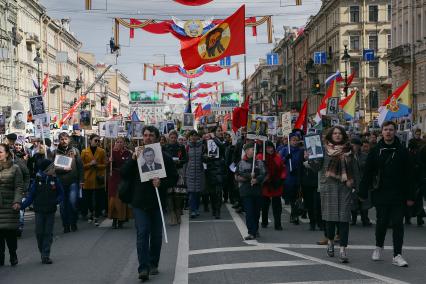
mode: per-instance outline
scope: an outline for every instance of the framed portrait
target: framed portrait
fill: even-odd
[[[256,139],[260,140],[265,141],[268,139],[268,122],[266,121],[258,121],[257,130],[257,134],[258,138]]]
[[[26,130],[26,118],[23,110],[12,110],[11,114],[10,127],[10,133],[22,133],[24,134]]]
[[[283,136],[287,136],[291,133],[292,129],[292,117],[291,112],[283,112],[281,118],[281,124]]]
[[[206,126],[209,127],[213,127],[217,125],[216,120],[216,118],[214,114],[210,115],[209,114],[206,118]]]
[[[63,168],[71,167],[72,162],[72,158],[67,156],[61,155],[56,155],[54,162],[54,164],[56,167]]]
[[[136,151],[140,153],[137,160],[140,176],[141,182],[146,182],[155,178],[163,178],[167,176],[166,173],[163,157],[160,143],[153,143],[155,144],[150,144],[137,148]]]
[[[183,120],[182,129],[185,130],[190,130],[194,129],[194,114],[190,113],[184,113],[183,116]]]
[[[317,134],[311,134],[313,135],[308,135],[304,137],[304,141],[305,149],[307,152],[309,156],[309,160],[317,159],[321,159],[324,158],[324,149],[322,144],[321,135]]]
[[[2,112],[0,115],[0,134],[5,134],[6,132],[6,118],[4,114]]]
[[[119,121],[109,121],[105,122],[105,137],[108,138],[116,138],[118,137],[119,127]]]
[[[92,122],[91,124],[92,118],[91,111],[87,110],[84,110],[80,111],[80,125],[81,129],[87,130],[91,130],[92,128]]]
[[[268,133],[274,135],[277,133],[277,117],[275,116],[264,116],[262,120],[267,122],[268,124]]]
[[[45,117],[45,108],[43,98],[42,96],[34,96],[29,98],[30,104],[30,108],[33,118],[42,118],[44,115]]]
[[[98,133],[100,137],[105,137],[106,133],[106,122],[102,121],[103,122],[99,122],[98,125]]]
[[[326,114],[329,115],[337,115],[339,111],[339,104],[340,98],[338,97],[330,97],[327,101],[327,105]]]
[[[143,137],[143,133],[144,123],[140,122],[133,121],[131,124],[131,135],[133,139],[142,139]]]
[[[208,157],[215,158],[219,158],[220,154],[219,152],[219,148],[213,139],[209,139],[208,141],[207,139],[207,145]]]

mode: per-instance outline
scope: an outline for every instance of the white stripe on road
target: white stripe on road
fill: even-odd
[[[175,269],[175,274],[173,284],[188,284],[188,266],[189,244],[189,217],[187,212],[185,212],[181,219],[178,248],[177,259]]]
[[[284,205],[283,203],[283,209],[289,213],[290,215],[291,213],[291,206],[289,205]],[[306,224],[310,222],[309,219],[304,219],[299,217],[299,221],[302,223]]]
[[[374,279],[352,279],[348,280],[341,280],[321,281],[316,281],[296,282],[291,282],[273,283],[274,284],[386,284],[386,282],[381,281]]]
[[[111,227],[112,227],[113,220],[111,219],[104,219],[106,220],[102,221],[98,227],[104,228]]]
[[[189,252],[189,255],[196,255],[214,253],[230,252],[249,251],[269,250],[271,248],[260,246],[242,246],[238,247],[229,247],[215,248],[207,249],[193,250]]]
[[[351,267],[341,264],[336,263],[322,259],[303,254],[281,248],[271,248],[271,250],[278,252],[312,261],[340,269],[359,274],[382,281],[386,283],[395,284],[407,284],[409,283],[398,280],[367,271]],[[239,230],[241,235],[243,236],[245,228],[241,226],[242,222],[241,218],[237,214],[233,213],[229,206],[228,209],[237,226]],[[251,241],[251,244],[256,244],[258,241]]]
[[[299,266],[308,265],[316,265],[320,264],[313,261],[299,260],[294,261],[277,261],[257,262],[241,263],[225,264],[206,266],[197,267],[189,268],[189,272],[190,274],[207,272],[216,271],[230,270],[239,269],[258,268],[282,267]]]
[[[354,273],[377,279],[386,283],[393,284],[410,284],[406,282],[391,278],[381,275],[367,271],[359,269],[346,265],[340,264],[322,259],[299,253],[285,249],[279,248],[274,248],[273,251],[279,252],[308,260],[333,267],[344,270]]]

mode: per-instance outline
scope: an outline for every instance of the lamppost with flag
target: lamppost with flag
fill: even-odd
[[[33,61],[36,63],[37,63],[37,82],[38,86],[37,89],[38,95],[41,95],[41,83],[40,68],[40,64],[44,63],[43,62],[42,57],[41,59],[40,52],[41,46],[38,44],[37,43],[36,50],[36,56]]]
[[[348,52],[348,41],[346,40],[343,41],[344,49],[344,53],[342,57],[342,59],[345,63],[345,85],[344,89],[345,93],[345,97],[349,96],[348,95],[348,71],[349,67],[348,67],[351,57]]]

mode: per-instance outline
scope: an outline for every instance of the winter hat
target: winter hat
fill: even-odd
[[[292,132],[294,133],[290,133],[289,136],[290,140],[292,137],[297,137],[297,138],[301,139],[301,138],[298,132]]]
[[[6,138],[10,141],[16,141],[17,139],[17,135],[14,133],[8,133],[10,134],[6,135]]]
[[[245,151],[249,149],[250,148],[254,148],[254,143],[247,143],[243,146],[243,150]]]
[[[268,141],[265,142],[265,148],[268,147],[273,147],[275,150],[275,147],[273,143],[273,142],[268,140]]]
[[[81,130],[80,127],[80,125],[78,124],[73,124],[73,128],[74,132],[76,130]]]
[[[37,166],[39,170],[44,171],[50,166],[52,162],[50,160],[46,159],[39,159],[41,160],[37,161]]]

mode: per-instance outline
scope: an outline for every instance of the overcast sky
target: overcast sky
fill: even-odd
[[[274,38],[279,39],[283,37],[283,26],[303,26],[310,15],[314,15],[319,9],[321,5],[321,0],[302,0],[303,6],[294,6],[296,0],[215,0],[211,3],[203,6],[195,7],[184,6],[168,0],[92,0],[94,11],[84,11],[84,0],[39,0],[47,8],[49,15],[55,18],[69,18],[71,22],[71,30],[83,44],[82,50],[96,54],[97,62],[102,62],[107,52],[107,45],[112,34],[113,18],[118,17],[166,20],[174,16],[180,19],[208,19],[212,17],[224,18],[230,15],[239,8],[242,4],[246,3],[246,16],[254,16],[273,15]],[[156,90],[156,81],[179,82],[185,82],[185,79],[177,74],[166,74],[159,71],[155,77],[149,76],[147,81],[143,81],[143,63],[158,63],[163,61],[163,53],[167,64],[182,64],[179,51],[179,41],[170,34],[162,35],[150,34],[141,30],[136,30],[134,39],[130,41],[128,29],[122,28],[120,32],[121,55],[118,60],[118,67],[131,81],[131,90]],[[267,53],[273,48],[273,44],[267,44],[266,24],[258,28],[258,38],[252,36],[250,28],[246,31],[248,74],[252,73],[260,58],[265,58]],[[194,80],[198,82],[225,81],[226,91],[237,91],[241,89],[241,80],[244,76],[243,56],[234,56],[231,61],[240,63],[240,80],[236,80],[235,70],[229,77],[226,72],[207,74]]]

